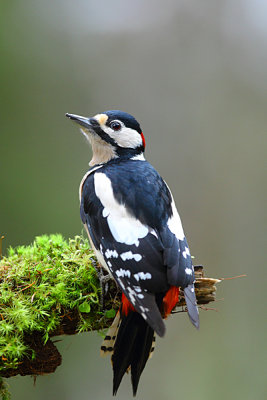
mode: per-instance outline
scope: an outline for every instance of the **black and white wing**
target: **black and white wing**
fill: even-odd
[[[99,260],[110,272],[128,299],[147,322],[159,335],[163,336],[165,329],[157,303],[162,301],[163,294],[173,285],[185,288],[193,285],[194,278],[190,254],[181,226],[177,225],[180,221],[169,190],[154,168],[144,161],[125,161],[119,165],[108,164],[88,175],[83,184],[81,200],[81,218],[87,229]],[[194,288],[191,292],[190,299],[194,293]]]

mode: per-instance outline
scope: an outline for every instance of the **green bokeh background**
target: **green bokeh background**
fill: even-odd
[[[266,202],[267,58],[267,7],[264,1],[240,0],[177,0],[112,1],[66,0],[47,1],[35,0],[0,0],[0,165],[1,169],[0,218],[0,233],[5,235],[4,252],[8,245],[28,244],[39,234],[60,232],[67,238],[81,233],[78,198],[79,182],[88,167],[91,151],[76,126],[64,117],[65,112],[91,116],[104,110],[117,108],[132,113],[141,123],[147,142],[147,158],[160,172],[172,189],[196,263],[202,263],[210,276],[223,278],[247,273],[247,278],[227,281],[219,286],[217,298],[225,300],[213,304],[220,312],[201,312],[201,329],[197,333],[190,324],[186,315],[176,315],[168,320],[166,338],[158,340],[156,352],[143,373],[137,399],[186,399],[222,400],[229,399],[256,400],[266,398],[266,279],[264,257],[266,245],[264,206]],[[64,338],[58,345],[63,355],[63,363],[54,374],[38,378],[35,387],[30,377],[17,377],[8,380],[14,400],[75,399],[111,399],[112,376],[110,362],[99,357],[101,337],[94,332]],[[124,377],[117,399],[132,399],[129,378]]]

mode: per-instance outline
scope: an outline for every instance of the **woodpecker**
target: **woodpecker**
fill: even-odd
[[[183,289],[189,317],[195,327],[199,329],[199,317],[194,288],[194,271],[189,249],[173,197],[167,185],[156,170],[144,159],[145,138],[137,120],[128,113],[117,110],[109,110],[90,118],[72,114],[65,115],[79,125],[81,130],[92,146],[93,156],[89,164],[90,168],[83,178],[80,185],[80,215],[99,263],[109,272],[122,292],[122,305],[101,347],[102,353],[111,353],[113,368],[113,395],[115,395],[126,371],[131,371],[133,395],[136,395],[139,379],[149,357],[154,349],[154,332],[161,337],[165,335],[165,324],[163,319],[167,317],[178,302],[179,288]]]

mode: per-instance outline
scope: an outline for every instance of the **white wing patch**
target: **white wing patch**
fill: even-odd
[[[167,224],[171,232],[175,235],[178,240],[184,240],[184,236],[185,237],[182,225],[181,220],[176,207],[171,191],[166,182],[164,181],[170,193],[172,201],[171,203],[172,211],[173,214],[171,218],[168,219]]]
[[[94,174],[95,191],[97,196],[102,204],[104,208],[102,215],[107,217],[108,226],[115,240],[120,243],[124,243],[128,245],[134,245],[139,246],[139,240],[145,237],[149,233],[149,228],[138,220],[129,214],[125,206],[118,203],[114,196],[111,181],[104,173],[98,172]]]
[[[121,253],[120,256],[124,262],[125,261],[128,260],[133,259],[138,262],[138,260],[139,262],[142,258],[141,254],[133,254],[132,251],[128,251],[128,252]]]
[[[183,240],[185,236],[184,233],[182,226],[181,220],[175,205],[173,198],[172,199],[172,203],[171,203],[173,215],[172,216],[167,222],[169,228],[171,232],[175,235],[178,240]]]

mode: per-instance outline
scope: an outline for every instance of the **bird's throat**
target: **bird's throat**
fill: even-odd
[[[106,163],[112,159],[118,157],[112,145],[109,144],[100,139],[95,140],[93,137],[90,141],[91,143],[93,154],[93,156],[89,164],[91,167],[98,164],[102,164]]]

